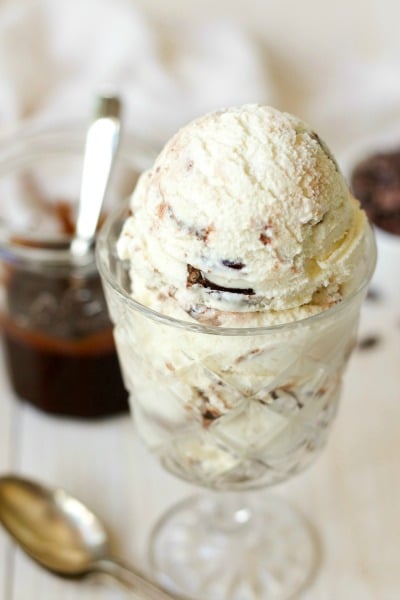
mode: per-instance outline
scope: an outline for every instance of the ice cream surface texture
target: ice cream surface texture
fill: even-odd
[[[353,199],[333,157],[326,146],[309,126],[296,117],[266,106],[246,105],[209,114],[188,124],[167,143],[151,170],[143,174],[131,199],[132,214],[125,224],[118,246],[119,256],[131,262],[132,294],[139,302],[165,314],[182,319],[193,318],[205,324],[239,327],[297,320],[321,311],[343,298],[354,283],[356,270],[364,251],[366,218],[357,201]]]

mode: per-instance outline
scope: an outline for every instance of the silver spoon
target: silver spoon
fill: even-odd
[[[0,521],[8,532],[26,553],[43,567],[59,575],[66,577],[82,577],[93,573],[102,573],[112,577],[129,590],[140,593],[146,600],[173,600],[172,596],[149,581],[137,570],[124,564],[110,555],[108,536],[101,522],[86,506],[63,490],[59,488],[52,490],[27,479],[11,475],[0,477]]]
[[[75,235],[70,247],[73,257],[78,261],[88,253],[94,239],[104,199],[106,193],[119,143],[120,137],[120,131],[121,103],[118,97],[113,95],[98,95],[93,119],[88,129],[86,136],[81,184]]]

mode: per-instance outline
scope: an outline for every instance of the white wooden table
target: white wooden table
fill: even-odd
[[[292,481],[278,487],[275,492],[289,498],[315,524],[321,543],[320,567],[317,575],[301,600],[398,600],[400,593],[400,283],[398,282],[400,250],[400,246],[393,251],[382,246],[376,280],[382,295],[381,301],[367,302],[363,310],[360,336],[380,334],[381,342],[369,350],[357,350],[352,357],[347,374],[341,408],[328,447],[315,465]],[[2,368],[0,372],[0,472],[15,471],[54,485],[61,485],[90,505],[106,522],[115,539],[115,550],[126,559],[146,568],[146,539],[155,520],[173,501],[194,490],[164,472],[138,441],[129,416],[102,422],[86,423],[50,418],[13,398]],[[9,538],[0,530],[0,600],[90,600],[121,600],[129,596],[110,582],[89,581],[71,582],[59,579],[40,569],[10,543]]]

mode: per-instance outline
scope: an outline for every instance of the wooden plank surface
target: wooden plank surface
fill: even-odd
[[[20,406],[16,403],[7,381],[3,359],[3,353],[0,345],[0,473],[7,472],[15,467],[19,450],[20,428],[19,414],[20,410]],[[12,587],[14,555],[15,551],[8,538],[4,535],[0,535],[0,597],[2,600],[10,597]]]

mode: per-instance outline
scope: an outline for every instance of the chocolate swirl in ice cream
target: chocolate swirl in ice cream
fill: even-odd
[[[250,288],[234,288],[224,287],[220,285],[216,284],[211,281],[198,269],[190,265],[187,265],[188,274],[187,281],[187,287],[193,287],[191,286],[196,285],[212,290],[222,292],[226,292],[236,294],[243,294],[249,296],[254,295],[254,290]]]

